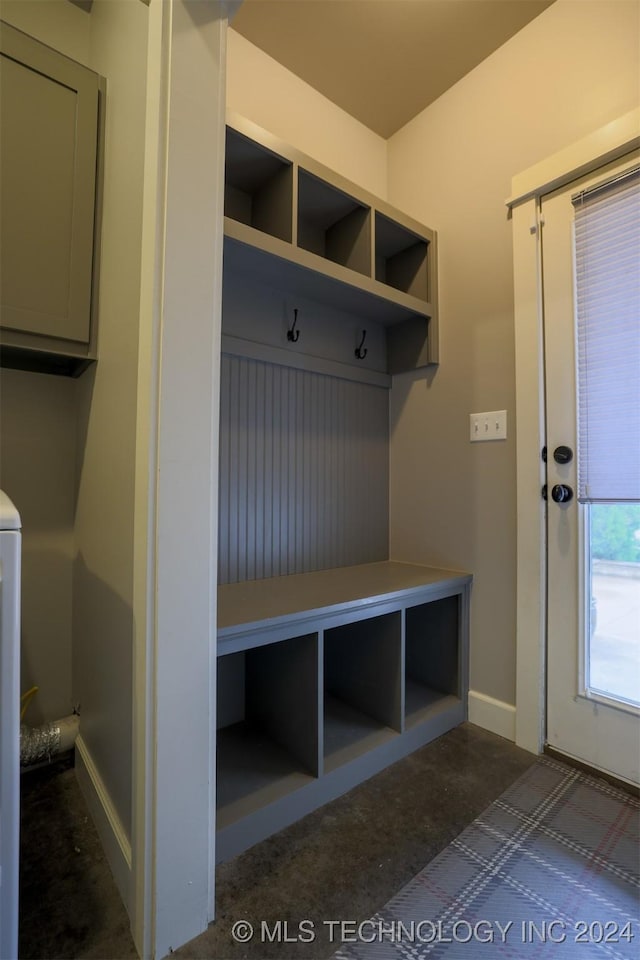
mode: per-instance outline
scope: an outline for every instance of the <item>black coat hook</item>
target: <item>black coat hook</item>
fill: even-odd
[[[366,330],[363,330],[361,342],[355,350],[355,357],[361,360],[365,358],[367,354],[367,349],[362,350],[366,337]]]
[[[288,341],[293,342],[297,342],[300,335],[300,331],[296,329],[298,310],[296,307],[294,310],[294,321],[292,326],[287,332],[287,337]]]

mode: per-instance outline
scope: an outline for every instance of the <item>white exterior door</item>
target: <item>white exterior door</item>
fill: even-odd
[[[575,260],[575,195],[612,180],[635,164],[629,160],[615,163],[544,198],[541,203],[547,458],[547,706],[546,739],[549,745],[596,768],[637,784],[640,780],[640,564],[635,562],[640,531],[634,530],[634,518],[640,515],[640,504],[591,502],[583,495],[579,498],[577,419],[577,354],[584,346],[577,338],[577,292],[584,273]],[[618,372],[607,371],[607,389],[619,386],[624,375],[624,360]],[[635,329],[628,349],[635,358],[640,329],[636,302]],[[609,323],[613,305],[595,303],[603,322]],[[617,429],[617,399],[612,395],[610,429]],[[581,426],[581,450],[586,437]],[[621,286],[614,281],[613,297]],[[587,423],[581,406],[581,424]],[[621,263],[617,252],[613,262]]]

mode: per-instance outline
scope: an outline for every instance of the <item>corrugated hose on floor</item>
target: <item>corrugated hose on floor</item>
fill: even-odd
[[[57,754],[72,748],[78,733],[79,723],[79,717],[76,713],[61,719],[46,723],[34,729],[22,724],[20,728],[20,760],[21,766],[27,766],[50,759]]]

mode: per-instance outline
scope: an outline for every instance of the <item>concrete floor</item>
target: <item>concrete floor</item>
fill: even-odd
[[[330,956],[340,945],[330,937],[337,928],[326,921],[359,921],[368,918],[420,870],[532,764],[535,758],[507,741],[466,723],[327,805],[217,869],[217,920],[205,933],[175,952],[174,957],[222,960],[301,957],[316,960]],[[23,785],[20,958],[99,958],[124,960],[135,956],[126,917],[71,770]],[[237,921],[250,921],[257,934],[247,943],[236,943],[231,930]],[[304,919],[315,934],[312,941],[300,942],[293,937]],[[286,932],[293,942],[282,942]]]
[[[19,960],[53,960],[57,958],[102,958],[110,960],[127,960],[138,957],[129,932],[129,921],[116,888],[95,829],[88,813],[69,760],[65,758],[49,766],[23,773],[21,780],[20,900]]]

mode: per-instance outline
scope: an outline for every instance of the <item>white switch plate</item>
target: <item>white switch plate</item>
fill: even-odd
[[[507,438],[507,410],[496,411],[470,414],[470,438],[471,442],[475,442],[495,440],[502,440]]]

